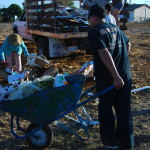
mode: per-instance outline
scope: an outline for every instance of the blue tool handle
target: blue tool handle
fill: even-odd
[[[78,104],[74,107],[72,108],[75,109],[85,104],[94,99],[103,95],[104,94],[105,94],[115,88],[113,87],[115,86],[111,86],[109,87],[94,95],[90,97],[84,101]]]
[[[91,97],[96,97],[94,99],[97,97],[99,97],[104,94],[105,94],[116,87],[113,86],[111,86],[107,88],[98,93]]]
[[[107,88],[96,94],[92,96],[88,99],[86,100],[87,102],[86,103],[94,99],[96,99],[96,98],[101,96],[105,94],[115,88],[113,87],[115,86],[111,86]]]

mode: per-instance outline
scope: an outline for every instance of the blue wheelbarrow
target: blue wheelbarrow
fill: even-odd
[[[61,123],[60,124],[59,119],[68,116],[66,115],[72,112],[75,113],[77,120],[76,120],[81,126],[84,130],[87,136],[87,138],[89,138],[88,127],[90,124],[89,118],[90,118],[86,112],[83,106],[90,101],[106,93],[112,89],[113,89],[113,86],[109,87],[101,92],[96,94],[81,102],[80,101],[82,98],[86,96],[88,92],[92,91],[95,87],[95,86],[89,89],[85,92],[83,94],[83,89],[86,78],[84,75],[78,74],[79,75],[75,75],[67,76],[66,79],[69,84],[61,87],[49,89],[48,90],[39,92],[31,95],[22,99],[10,100],[4,100],[0,102],[0,109],[11,114],[11,120],[10,125],[11,133],[18,139],[26,139],[29,145],[34,148],[37,149],[43,149],[47,147],[52,143],[53,135],[52,131],[49,125],[54,122],[66,130],[70,132],[81,140],[85,140],[84,138],[80,136],[77,132],[73,131]],[[22,128],[20,124],[20,117],[21,119],[30,121],[31,124],[25,129]],[[83,107],[84,110],[86,114],[87,118],[85,119],[81,117],[76,110],[80,107]],[[24,136],[19,136],[14,130],[14,119],[15,117],[17,127],[20,131],[24,132]],[[71,118],[69,118],[73,120],[75,119]]]

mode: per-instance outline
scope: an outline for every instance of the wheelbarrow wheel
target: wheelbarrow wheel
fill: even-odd
[[[52,143],[53,135],[53,134],[49,126],[47,126],[43,128],[32,134],[26,138],[27,143],[33,148],[38,149],[42,149],[46,148]],[[38,125],[34,124],[30,124],[27,129],[26,132],[26,134],[30,133],[31,131],[39,127]]]

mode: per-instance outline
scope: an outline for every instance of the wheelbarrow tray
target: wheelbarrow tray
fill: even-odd
[[[5,100],[0,102],[0,109],[6,112],[8,112],[16,116],[32,122],[33,123],[39,124],[43,124],[49,122],[53,122],[57,116],[58,116],[66,110],[70,108],[76,104],[79,99],[81,95],[85,79],[85,76],[81,75],[74,75],[72,76],[68,76],[66,79],[69,84],[69,85],[64,86],[56,88],[48,89],[49,90],[39,92],[31,95],[25,98],[14,100]]]

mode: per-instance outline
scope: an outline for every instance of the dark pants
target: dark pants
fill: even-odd
[[[131,114],[131,90],[132,80],[128,80],[130,81],[126,81],[124,86],[121,89],[117,90],[115,89],[109,92],[101,97],[99,97],[100,101],[98,108],[99,108],[99,113],[100,129],[100,133],[102,141],[104,144],[105,145],[118,145],[118,141],[122,150],[125,149],[134,147],[134,141],[133,130]],[[100,81],[96,80],[97,88],[97,90],[98,92],[106,88],[111,85],[111,83],[107,82],[104,84],[103,85]],[[112,108],[113,106],[116,114],[116,119],[115,121],[115,117],[113,114],[113,110]]]

